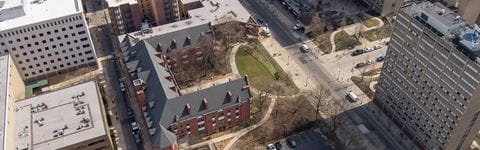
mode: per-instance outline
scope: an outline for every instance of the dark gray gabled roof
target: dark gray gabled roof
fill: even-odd
[[[163,34],[150,37],[144,39],[144,40],[155,48],[157,48],[159,43],[160,44],[162,45],[162,51],[165,53],[170,51],[181,50],[191,48],[198,46],[198,42],[200,42],[202,38],[209,39],[210,41],[213,39],[213,35],[211,27],[209,23],[204,23],[206,24],[202,24],[188,28],[187,28],[180,30],[170,32]],[[176,42],[176,46],[173,46],[173,40],[177,41]],[[191,38],[190,39],[190,42],[188,42],[187,37]]]
[[[161,125],[160,126],[160,130],[158,136],[154,136],[156,137],[152,138],[152,142],[153,140],[155,144],[157,140],[161,144],[159,145],[160,149],[173,145],[176,141],[176,135]]]
[[[161,128],[161,126],[168,127],[172,124],[178,122],[188,119],[200,116],[210,112],[219,110],[223,108],[239,104],[242,102],[247,101],[252,97],[251,93],[247,89],[243,89],[248,85],[247,77],[237,79],[229,82],[212,87],[192,93],[163,101],[157,101],[153,108],[149,110],[150,119],[156,124],[155,128]],[[156,147],[163,147],[168,146],[160,140],[152,140],[153,145]],[[152,139],[157,139],[162,136],[163,132],[157,130],[155,134],[152,135]],[[191,109],[190,115],[186,113],[186,105],[189,104]],[[205,108],[203,104],[204,97],[208,102],[208,108]],[[226,94],[229,92],[232,94],[233,99],[231,101]]]
[[[127,50],[124,54],[127,54],[128,60],[126,64],[130,72],[134,72],[132,77],[135,79],[142,79],[148,88],[145,92],[147,97],[149,96],[164,99],[172,98],[178,96],[177,90],[168,88],[171,86],[175,86],[174,82],[167,79],[171,75],[165,67],[158,63],[164,61],[155,55],[155,49],[149,44],[144,41],[139,41],[141,42],[135,44]]]
[[[175,134],[166,129],[173,123],[198,116],[230,106],[236,105],[241,102],[248,101],[251,96],[250,92],[243,88],[248,85],[247,77],[235,80],[199,91],[181,96],[178,93],[178,89],[175,83],[171,78],[171,74],[166,67],[162,66],[163,60],[155,55],[158,43],[162,43],[163,53],[169,47],[173,38],[177,43],[177,49],[183,49],[192,47],[194,43],[198,42],[203,33],[203,38],[214,38],[209,32],[211,28],[209,24],[204,24],[177,31],[169,32],[161,35],[149,37],[143,40],[139,40],[128,35],[120,37],[124,60],[133,78],[143,80],[145,88],[144,92],[150,106],[146,110],[148,117],[147,122],[152,125],[150,128],[152,143],[154,147],[164,148],[173,144],[176,140]],[[188,103],[191,107],[191,114],[185,114],[185,108]],[[208,109],[203,106],[203,101],[204,97],[208,102]],[[231,101],[227,96],[228,91],[232,94],[233,98]],[[191,44],[183,44],[189,36]]]
[[[167,101],[166,106],[169,106],[163,110],[161,119],[160,124],[168,127],[170,124],[175,123],[175,116],[179,116],[178,121],[182,121],[196,116],[200,116],[214,110],[222,109],[222,108],[234,105],[244,101],[248,101],[251,96],[249,91],[242,88],[248,85],[247,84],[246,78],[241,78],[226,83],[205,89],[192,93],[174,98]],[[203,105],[203,101],[204,97],[208,102],[208,110]],[[190,114],[186,113],[186,105],[189,104],[191,108]],[[233,100],[230,100],[227,95],[228,92],[232,93]]]

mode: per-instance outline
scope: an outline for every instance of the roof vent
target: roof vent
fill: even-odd
[[[186,104],[186,107],[188,115],[192,114],[191,113],[191,108],[190,104]]]
[[[206,98],[203,98],[202,102],[204,106],[205,109],[208,109],[208,102]]]

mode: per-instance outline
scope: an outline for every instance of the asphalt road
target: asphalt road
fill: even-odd
[[[135,143],[132,133],[132,129],[130,123],[130,119],[129,119],[126,111],[129,107],[129,104],[124,95],[121,91],[119,87],[120,87],[119,82],[119,78],[118,74],[119,74],[117,67],[117,63],[113,60],[109,60],[107,61],[102,62],[102,64],[105,69],[106,88],[109,88],[111,93],[109,94],[113,94],[115,99],[115,104],[116,104],[118,120],[119,120],[121,125],[121,129],[116,129],[118,130],[122,130],[123,134],[119,134],[120,138],[124,138],[126,142],[127,143],[121,144],[126,146],[127,147],[122,147],[129,150],[143,149],[139,143],[138,147]],[[116,118],[111,118],[114,119]]]
[[[267,10],[264,5],[256,0],[247,0],[245,6],[251,11],[254,16],[259,16],[268,23],[274,38],[284,47],[288,45],[296,44],[299,45],[300,39],[295,38],[293,31],[291,30],[289,26],[282,25],[281,21],[273,14]],[[345,94],[348,92],[340,84],[329,75],[328,70],[323,67],[324,66],[317,61],[312,62],[301,65],[301,69],[307,71],[310,81],[318,83],[324,87],[329,88],[330,91],[332,91],[332,96],[334,100],[338,103],[349,103],[345,97]],[[368,114],[367,110],[362,107],[361,108],[353,109],[345,112],[349,118],[355,123],[361,124],[352,118],[359,118],[364,121],[362,123],[369,127],[374,128],[376,133],[389,149],[396,149],[400,150],[409,149],[397,141],[401,140],[392,138],[391,133],[382,125],[375,121],[373,117]],[[296,58],[298,54],[298,50],[295,45],[295,48],[290,49],[288,54],[292,58]],[[282,7],[277,9],[283,9]]]
[[[100,62],[104,69],[105,88],[107,93],[110,97],[115,103],[116,110],[117,114],[115,115],[119,118],[112,117],[112,119],[118,119],[120,123],[120,129],[116,129],[122,131],[118,133],[119,138],[123,138],[126,143],[120,143],[122,148],[130,150],[143,149],[141,144],[136,144],[133,137],[132,133],[132,129],[130,124],[130,120],[127,114],[127,109],[131,106],[127,98],[127,93],[121,92],[119,79],[121,79],[121,73],[118,67],[118,62],[114,59],[111,59]],[[95,47],[97,57],[103,57],[108,55],[112,55],[115,51],[115,47],[113,43],[112,38],[117,38],[111,35],[111,27],[107,25],[102,25],[94,28],[90,28],[91,37]]]
[[[272,36],[278,41],[280,45],[285,46],[297,43],[301,41],[301,39],[296,38],[296,37],[293,32],[289,29],[293,27],[284,27],[289,25],[284,25],[276,16],[263,7],[263,3],[258,1],[260,0],[245,0],[240,2],[245,6],[245,8],[251,12],[255,19],[260,18],[265,21],[268,25],[269,29],[273,31]]]

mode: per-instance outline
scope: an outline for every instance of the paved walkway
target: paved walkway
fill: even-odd
[[[241,75],[240,74],[237,67],[235,57],[238,50],[240,46],[247,44],[245,43],[240,43],[238,44],[233,47],[231,52],[230,53],[229,58],[231,59],[229,59],[231,67],[232,73],[237,75]]]

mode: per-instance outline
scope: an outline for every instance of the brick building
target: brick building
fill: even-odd
[[[213,45],[213,31],[210,23],[206,22],[196,24],[192,24],[192,22],[184,21],[178,22],[163,26],[158,26],[151,29],[151,33],[136,32],[121,36],[120,35],[121,40],[126,40],[133,45],[131,49],[152,49],[151,51],[154,57],[158,58],[157,63],[160,63],[164,67],[168,65],[170,69],[176,72],[180,71],[176,68],[181,68],[187,66],[194,66],[203,60],[204,55],[213,49],[213,47],[206,48],[201,45]],[[131,61],[128,65],[136,65],[137,61]]]
[[[177,149],[176,138],[187,138],[194,135],[210,134],[228,129],[250,119],[250,109],[251,95],[247,77],[242,78],[184,95],[180,94],[180,90],[170,69],[180,65],[189,65],[200,60],[205,50],[197,48],[198,42],[205,38],[209,41],[213,41],[213,34],[209,23],[201,23],[181,21],[174,24],[152,28],[152,32],[148,34],[144,34],[140,32],[126,35],[120,36],[120,46],[123,52],[123,57],[134,83],[137,99],[144,112],[143,115],[147,123],[147,127],[150,133],[150,140],[153,149]]]

